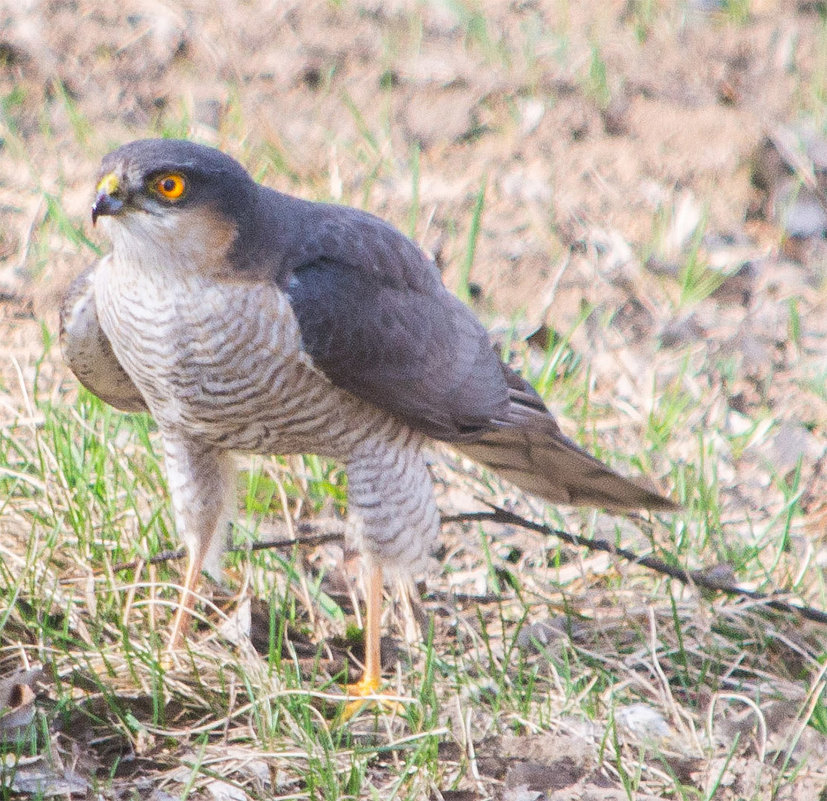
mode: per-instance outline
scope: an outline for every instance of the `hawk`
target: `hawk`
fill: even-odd
[[[431,549],[438,534],[439,515],[423,450],[430,439],[446,443],[527,491],[555,503],[626,509],[675,509],[673,502],[608,468],[565,436],[535,390],[497,357],[485,330],[468,308],[445,288],[436,265],[409,239],[382,219],[357,209],[299,199],[257,184],[239,163],[219,150],[182,140],[139,140],[123,146],[103,158],[91,217],[111,240],[112,250],[78,277],[67,292],[61,312],[61,340],[65,359],[81,383],[106,402],[125,411],[149,411],[159,427],[176,526],[190,556],[170,640],[177,646],[189,623],[195,585],[202,569],[218,577],[227,526],[236,511],[233,452],[268,454],[315,453],[344,463],[348,479],[348,514],[367,566],[366,665],[359,689],[367,695],[380,685],[379,626],[384,571],[414,571]]]

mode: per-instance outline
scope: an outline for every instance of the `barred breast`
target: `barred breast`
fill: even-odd
[[[100,324],[124,370],[139,389],[165,438],[188,439],[223,450],[281,454],[314,453],[344,461],[349,475],[349,514],[364,548],[387,566],[409,569],[421,563],[436,537],[439,520],[430,477],[422,452],[423,439],[396,418],[332,385],[302,348],[299,327],[286,296],[275,285],[260,283],[217,283],[198,275],[152,275],[151,281],[132,265],[119,265],[113,259],[100,265],[94,282]]]

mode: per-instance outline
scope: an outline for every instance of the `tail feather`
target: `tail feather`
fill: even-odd
[[[677,510],[679,506],[643,484],[640,480],[623,477],[582,449],[562,433],[552,417],[548,416],[541,420],[534,419],[527,426],[508,426],[486,433],[480,440],[453,445],[460,451],[526,491],[554,503],[594,506],[617,510],[647,509],[658,510]]]

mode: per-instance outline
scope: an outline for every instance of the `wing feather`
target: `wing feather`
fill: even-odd
[[[272,192],[264,206],[271,208],[269,230],[280,230],[270,251],[279,255],[273,262],[272,276],[287,292],[300,327],[304,348],[334,384],[404,420],[413,429],[450,444],[528,491],[554,502],[596,505],[618,509],[641,508],[673,509],[676,505],[638,482],[621,476],[584,451],[564,435],[538,394],[527,382],[503,364],[491,346],[487,333],[468,308],[445,288],[436,267],[413,242],[383,220],[352,208],[309,203]],[[286,231],[284,220],[291,220],[292,229]]]
[[[82,272],[70,285],[63,298],[60,310],[60,341],[64,359],[81,384],[105,402],[123,411],[134,412],[149,411],[141,394],[116,357],[109,341],[99,323],[95,300],[93,280],[97,262]]]

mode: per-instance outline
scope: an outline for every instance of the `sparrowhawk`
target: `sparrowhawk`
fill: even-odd
[[[170,638],[174,646],[188,626],[194,587],[202,569],[218,576],[226,528],[236,509],[232,451],[266,454],[313,453],[340,460],[347,469],[349,516],[368,567],[367,659],[361,689],[370,692],[379,685],[379,621],[383,569],[413,570],[433,546],[440,521],[423,447],[431,439],[445,442],[529,492],[556,503],[627,509],[674,509],[673,502],[608,468],[565,436],[535,390],[498,358],[481,323],[443,284],[436,265],[413,242],[383,220],[357,209],[297,199],[256,183],[239,163],[220,151],[183,140],[140,140],[120,147],[103,159],[92,214],[112,243],[112,250],[75,280],[62,305],[61,339],[65,358],[81,383],[108,403],[125,410],[149,410],[161,434],[176,527],[190,554],[182,597]]]

